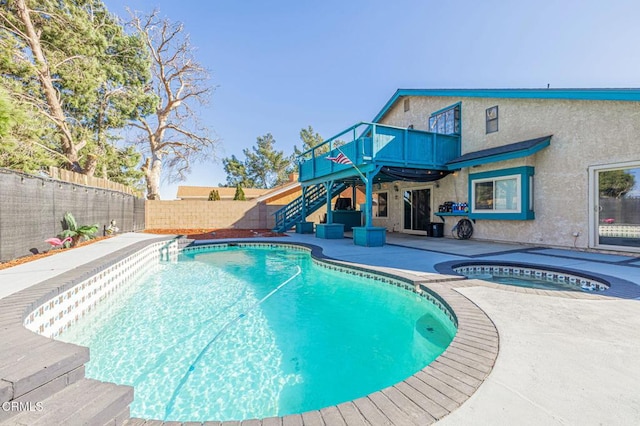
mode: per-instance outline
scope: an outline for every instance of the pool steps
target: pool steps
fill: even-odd
[[[31,425],[75,424],[104,424],[114,421],[120,416],[120,425],[128,415],[128,407],[133,399],[133,388],[98,381],[85,378],[84,364],[89,361],[89,349],[84,347],[57,341],[32,333],[14,322],[16,304],[10,309],[15,312],[9,316],[5,314],[0,322],[3,343],[0,353],[3,365],[0,369],[0,403],[4,407],[0,412],[0,424]]]

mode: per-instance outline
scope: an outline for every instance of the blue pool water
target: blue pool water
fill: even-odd
[[[61,336],[62,340],[89,346],[92,360],[87,364],[87,377],[135,386],[135,399],[131,407],[132,416],[177,421],[236,420],[291,414],[320,408],[360,397],[405,379],[431,362],[449,345],[455,333],[455,326],[437,307],[418,295],[387,283],[327,269],[314,264],[308,253],[280,248],[231,248],[181,254],[179,261],[162,263],[155,271],[104,302]]]

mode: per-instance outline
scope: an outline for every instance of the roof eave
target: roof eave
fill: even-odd
[[[458,170],[464,167],[472,167],[495,162],[511,160],[530,156],[549,146],[551,137],[548,137],[547,139],[529,148],[505,153],[498,154],[457,162],[451,162],[447,164],[447,168],[452,171],[454,170]]]
[[[417,96],[485,98],[549,99],[612,101],[640,102],[640,88],[598,88],[586,89],[582,88],[542,89],[529,88],[527,89],[398,89],[372,121],[377,124],[401,97],[408,96]]]

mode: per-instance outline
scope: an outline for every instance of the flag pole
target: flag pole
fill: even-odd
[[[336,147],[337,151],[346,157],[350,161],[351,165],[357,172],[361,177],[363,179],[363,183],[367,184],[367,179],[360,170],[350,158],[338,147]]]

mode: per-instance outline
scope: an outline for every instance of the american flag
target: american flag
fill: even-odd
[[[339,153],[336,157],[326,157],[326,159],[339,164],[345,164],[345,165],[349,164],[353,164],[351,160],[345,155],[343,153]]]

